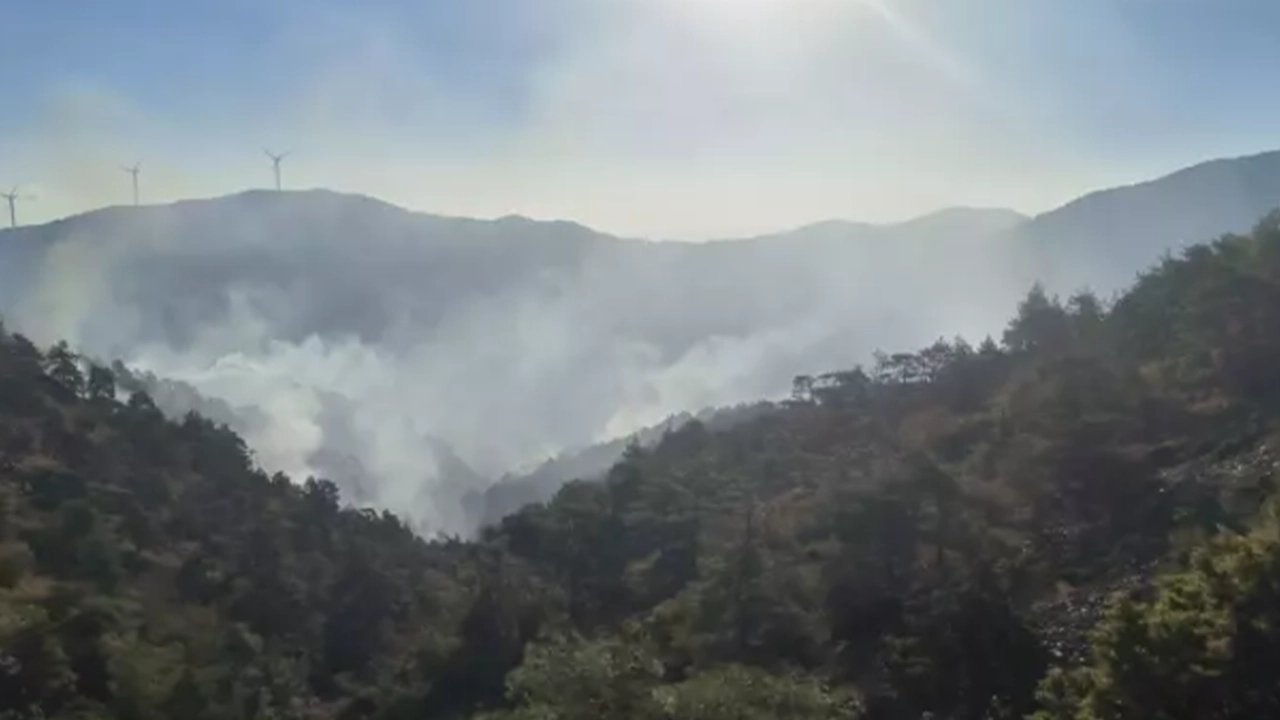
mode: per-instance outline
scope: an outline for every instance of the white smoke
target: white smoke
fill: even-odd
[[[956,248],[913,255],[878,248],[853,225],[822,242],[727,248],[609,242],[581,250],[532,237],[569,231],[515,223],[499,255],[533,245],[568,261],[488,282],[487,270],[507,262],[497,255],[467,254],[472,227],[449,228],[439,262],[457,270],[459,288],[435,273],[417,286],[391,274],[432,270],[413,253],[418,244],[438,241],[393,212],[328,230],[347,216],[282,215],[243,202],[151,209],[47,232],[58,239],[15,282],[26,290],[0,289],[14,324],[44,343],[65,339],[99,357],[116,358],[257,412],[242,428],[264,467],[294,475],[338,475],[351,498],[394,509],[432,530],[467,531],[464,491],[571,446],[624,435],[675,413],[782,394],[795,374],[849,366],[878,348],[907,349],[956,332],[979,335],[999,328],[1014,287],[995,253]],[[301,68],[276,103],[219,102],[207,118],[172,118],[108,86],[52,85],[31,127],[0,143],[7,164],[45,185],[32,217],[47,218],[128,199],[128,183],[117,167],[141,159],[144,203],[215,195],[271,181],[260,145],[297,141],[284,168],[286,185],[355,188],[417,208],[446,208],[465,215],[568,217],[652,236],[717,236],[852,214],[883,220],[954,202],[1006,201],[1045,205],[1088,183],[1061,168],[1071,148],[1041,141],[1050,118],[991,89],[979,67],[945,45],[920,7],[836,0],[560,0],[526,6],[515,19],[462,14],[486,33],[513,32],[513,45],[544,45],[495,113],[495,99],[460,83],[423,51],[414,18],[376,9],[306,7],[275,40],[272,65]],[[1028,180],[1026,168],[1051,161],[1055,171]],[[904,238],[946,240],[947,229]],[[206,287],[200,268],[225,279]],[[453,453],[479,477],[458,470]]]
[[[947,332],[990,329],[1008,307],[980,295],[1002,271],[968,242],[941,240],[928,246],[936,259],[950,257],[937,272],[917,263],[920,245],[943,228],[878,230],[850,225],[778,240],[703,245],[638,243],[597,236],[546,268],[511,265],[508,281],[473,292],[502,261],[488,257],[471,233],[499,232],[496,248],[535,248],[530,260],[556,255],[575,231],[569,226],[514,222],[458,226],[341,195],[261,195],[139,211],[113,211],[38,230],[47,249],[25,281],[26,291],[13,314],[14,324],[44,344],[65,338],[85,351],[191,385],[202,394],[254,412],[240,427],[263,468],[338,480],[352,500],[394,510],[427,530],[466,533],[476,520],[464,507],[466,494],[511,471],[531,466],[567,448],[626,435],[674,414],[785,394],[794,374],[841,368],[866,359],[874,349],[920,346]],[[435,288],[385,276],[386,268],[418,264],[426,246],[442,278],[461,281],[435,305],[415,304],[414,296]],[[357,236],[325,229],[328,212],[361,218]],[[338,317],[371,298],[380,309],[371,316]],[[968,288],[963,268],[984,265],[978,288]],[[356,267],[362,254],[378,255],[382,266]],[[336,314],[308,320],[319,307],[333,306]],[[963,290],[965,303],[938,302]],[[955,233],[988,233],[959,224]]]

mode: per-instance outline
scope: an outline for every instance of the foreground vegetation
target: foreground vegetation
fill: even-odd
[[[523,508],[470,542],[420,539],[389,513],[343,508],[333,483],[266,475],[234,433],[199,416],[167,420],[143,391],[121,397],[114,371],[79,359],[63,344],[41,351],[20,335],[0,332],[0,718],[488,718],[492,720],[831,718],[1236,718],[1274,716],[1280,708],[1280,534],[1271,450],[1280,404],[1280,217],[1271,217],[1248,237],[1228,237],[1164,261],[1112,304],[1083,293],[1061,303],[1037,289],[1028,294],[1000,343],[940,342],[917,353],[883,356],[870,368],[797,379],[794,400],[732,429],[716,431],[691,423],[650,449],[632,448],[604,482],[571,482],[550,503]]]

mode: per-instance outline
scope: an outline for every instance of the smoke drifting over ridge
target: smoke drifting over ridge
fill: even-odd
[[[795,375],[847,368],[879,350],[910,350],[956,333],[973,340],[999,332],[1030,283],[1041,278],[1062,295],[1087,285],[1107,297],[1167,249],[1249,227],[1280,202],[1280,152],[1206,163],[1148,183],[1093,194],[1032,220],[1007,211],[956,209],[887,227],[832,221],[773,236],[713,243],[648,242],[611,237],[571,223],[536,222],[518,217],[481,221],[416,214],[364,197],[324,192],[256,192],[160,207],[111,208],[43,226],[0,231],[0,312],[12,326],[45,343],[65,338],[92,356],[122,361],[189,385],[231,407],[201,407],[243,432],[265,469],[333,478],[352,501],[391,508],[429,531],[466,532],[487,512],[467,499],[503,473],[536,463],[559,450],[624,435],[679,412],[779,396]],[[192,404],[178,387],[170,399],[175,410]]]
[[[16,327],[43,343],[65,338],[86,352],[184,382],[241,410],[238,423],[265,469],[332,477],[356,501],[392,508],[429,530],[468,532],[475,519],[461,508],[467,491],[567,448],[628,434],[677,412],[779,395],[795,374],[846,366],[876,349],[917,346],[945,333],[990,331],[1013,291],[990,294],[991,282],[971,286],[965,268],[994,277],[999,269],[978,267],[974,245],[1019,219],[1010,213],[971,211],[938,222],[947,227],[824,224],[783,237],[710,244],[653,243],[612,238],[569,223],[537,223],[517,217],[488,222],[415,215],[364,197],[314,193],[254,193],[158,208],[109,209],[48,226],[5,232],[0,250],[0,308]],[[939,301],[968,294],[965,303]]]

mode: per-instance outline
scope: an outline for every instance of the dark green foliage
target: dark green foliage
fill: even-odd
[[[523,665],[511,675],[507,690],[513,709],[488,716],[486,720],[596,720],[600,718],[623,718],[627,720],[771,720],[778,717],[799,720],[835,720],[854,716],[856,705],[849,695],[832,691],[813,679],[791,675],[780,676],[730,664],[686,681],[672,684],[662,682],[663,665],[643,640],[613,638],[590,641],[573,638],[532,645]]]
[[[84,390],[85,380],[81,370],[79,358],[71,351],[65,341],[60,341],[48,350],[45,356],[46,371],[48,378],[58,385],[59,390],[72,396],[80,396]]]
[[[115,400],[117,391],[115,374],[109,369],[96,364],[90,364],[86,380],[86,398],[92,401],[102,403],[110,402]]]
[[[936,716],[977,720],[995,717],[1021,717],[1034,708],[1033,689],[1047,667],[1047,654],[1035,637],[1001,596],[988,596],[976,589],[957,595],[950,593],[913,598],[904,611],[902,630],[889,638],[885,665],[892,690],[884,696],[871,698],[868,717],[917,717],[928,711]]]
[[[0,704],[12,717],[237,718],[296,717],[339,713],[376,688],[417,687],[430,678],[411,678],[414,658],[441,644],[429,627],[456,628],[472,589],[441,570],[458,565],[456,552],[424,543],[393,517],[341,508],[333,484],[317,479],[299,487],[255,470],[242,440],[225,428],[193,414],[177,424],[165,419],[146,395],[135,391],[124,404],[116,400],[115,372],[81,360],[63,343],[42,354],[21,337],[0,335],[0,677]]]
[[[502,703],[507,675],[521,664],[527,644],[535,638],[545,618],[536,598],[529,597],[521,586],[507,577],[512,571],[503,567],[499,558],[497,568],[483,567],[487,576],[481,582],[480,590],[462,618],[457,641],[450,653],[435,663],[433,685],[417,705],[418,711],[429,716],[455,716],[498,706]]]
[[[1252,534],[1222,536],[1197,553],[1187,570],[1163,577],[1153,600],[1126,599],[1118,603],[1095,636],[1092,662],[1087,667],[1053,673],[1041,686],[1041,698],[1046,708],[1036,715],[1037,720],[1152,718],[1159,720],[1230,720],[1276,716],[1280,711],[1280,690],[1274,671],[1280,661],[1280,525],[1274,512]]]

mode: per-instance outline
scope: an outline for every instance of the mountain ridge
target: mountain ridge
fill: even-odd
[[[1185,165],[1152,178],[1119,184],[1087,192],[1056,207],[1027,216],[1031,221],[1088,203],[1101,196],[1120,191],[1139,190],[1170,181],[1175,181],[1204,172],[1241,163],[1280,162],[1280,150],[1265,150],[1259,152],[1230,156],[1208,158],[1197,162]]]
[[[1052,211],[1036,216],[1013,232],[1012,243],[1022,245],[1024,268],[1065,293],[1086,285],[1109,294],[1126,285],[1162,253],[1226,233],[1240,233],[1250,230],[1255,220],[1280,205],[1280,150],[1247,155],[1204,161],[1144,182],[1090,192]],[[1103,257],[1113,268],[1098,272]]]
[[[139,205],[114,205],[82,211],[41,223],[0,228],[0,237],[30,235],[33,230],[70,226],[102,220],[114,221],[130,215],[149,216],[168,211],[177,212],[203,211],[211,207],[240,205],[250,209],[269,207],[271,202],[295,209],[306,203],[334,202],[342,204],[344,210],[374,207],[428,221],[491,224],[499,226],[545,226],[587,233],[622,242],[669,243],[696,245],[709,243],[742,242],[826,230],[886,230],[945,220],[980,218],[994,222],[1032,219],[1027,215],[1010,209],[993,207],[947,206],[900,220],[873,222],[836,218],[812,222],[796,227],[738,236],[730,236],[707,240],[692,240],[680,238],[647,238],[598,229],[568,218],[536,218],[517,213],[488,217],[457,215],[413,209],[363,193],[324,188],[313,188],[301,190],[274,190],[252,189],[210,197],[180,199],[171,202]]]
[[[1030,214],[1006,208],[974,206],[946,206],[894,221],[871,222],[839,218],[815,221],[794,227],[737,236],[729,236],[707,241],[674,238],[650,239],[598,229],[567,218],[535,218],[517,213],[491,217],[465,216],[413,209],[363,193],[321,187],[297,190],[249,189],[217,196],[181,199],[166,203],[146,204],[141,206],[115,205],[78,212],[39,224],[0,228],[0,237],[27,228],[45,227],[73,221],[87,220],[106,214],[152,211],[165,208],[182,209],[224,202],[261,202],[268,199],[291,198],[324,198],[375,204],[410,215],[438,220],[502,223],[511,222],[540,224],[569,227],[620,240],[640,240],[694,244],[746,240],[786,235],[831,226],[843,226],[847,228],[886,228],[913,224],[962,213],[1002,215],[1010,220],[1039,221],[1060,213],[1073,211],[1118,192],[1137,191],[1232,166],[1280,163],[1280,149],[1231,156],[1210,158],[1186,165],[1157,176],[1089,191],[1052,208]]]

